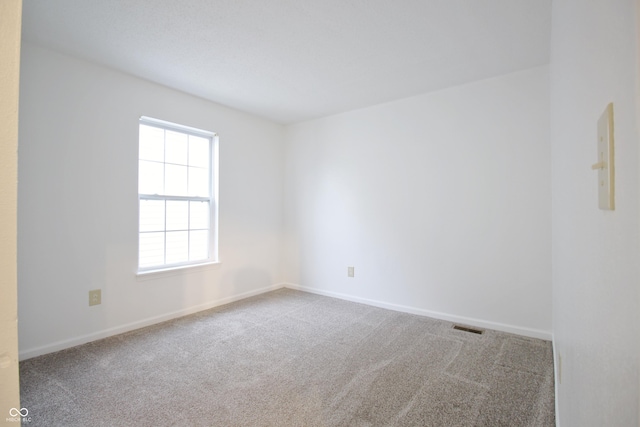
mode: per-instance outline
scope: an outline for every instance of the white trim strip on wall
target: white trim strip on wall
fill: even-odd
[[[124,325],[69,339],[56,342],[43,346],[24,350],[19,353],[20,360],[24,360],[38,356],[62,350],[93,341],[120,334],[169,320],[230,303],[250,297],[282,288],[287,288],[336,298],[391,310],[429,317],[482,328],[491,329],[523,336],[547,340],[552,340],[551,332],[515,326],[460,316],[451,315],[443,313],[353,296],[329,291],[325,291],[290,283],[281,283],[212,301],[199,305],[190,307],[163,315],[152,317]]]
[[[46,354],[62,350],[97,340],[124,333],[170,320],[219,306],[227,304],[250,297],[282,288],[281,284],[274,285],[243,293],[215,300],[202,304],[166,314],[145,319],[120,326],[73,338],[52,343],[47,345],[20,351],[19,356],[20,361]]]
[[[461,316],[452,315],[413,307],[383,302],[329,291],[325,291],[294,284],[284,284],[283,286],[288,288],[351,301],[396,311],[419,315],[477,327],[496,330],[523,336],[551,341],[552,337],[552,332],[527,328]]]

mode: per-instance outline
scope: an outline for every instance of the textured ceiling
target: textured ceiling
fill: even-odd
[[[95,62],[229,106],[265,117],[280,123],[292,123],[385,102],[549,63],[551,11],[551,0],[331,0],[184,0],[27,0],[23,7],[23,38],[30,42]]]

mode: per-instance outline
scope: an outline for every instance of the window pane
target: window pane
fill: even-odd
[[[140,200],[140,222],[139,227],[140,232],[159,231],[164,231],[165,223],[165,202],[162,200]]]
[[[190,135],[189,138],[189,165],[194,166],[208,168],[209,166],[210,154],[209,150],[210,144],[210,140],[207,138],[198,137]]]
[[[140,233],[139,238],[139,263],[140,267],[146,267],[160,265],[164,264],[164,235],[163,231],[158,233]]]
[[[160,163],[141,160],[139,163],[139,194],[163,194],[164,180],[164,164]]]
[[[166,230],[187,230],[189,225],[189,201],[173,201],[171,200],[166,202],[167,206],[166,225]]]
[[[190,203],[190,229],[208,229],[210,224],[209,202],[192,201]]]
[[[188,195],[187,188],[187,166],[182,166],[166,164],[165,167],[165,195],[186,196]]]
[[[150,160],[162,162],[164,161],[164,130],[156,127],[140,125],[139,142],[139,158],[143,160]]]
[[[159,120],[141,117],[139,127],[139,174],[138,189],[140,197],[139,204],[139,268],[143,270],[198,262],[209,259],[212,240],[211,205],[216,202],[211,199],[212,167],[212,137],[205,136],[205,130],[201,136],[190,135],[191,130],[175,124],[166,123]]]
[[[166,143],[165,162],[187,165],[188,145],[188,135],[181,133],[170,131],[166,131]]]
[[[189,178],[189,195],[193,196],[206,197],[210,196],[209,187],[209,183],[210,181],[209,176],[208,169],[197,168],[193,167],[188,167]]]
[[[197,231],[190,231],[190,242],[189,240],[190,250],[189,258],[191,261],[198,260],[203,260],[208,259],[208,251],[209,247],[208,236],[209,234],[207,230],[199,230]]]
[[[188,261],[188,231],[174,231],[166,233],[166,263],[170,264]]]

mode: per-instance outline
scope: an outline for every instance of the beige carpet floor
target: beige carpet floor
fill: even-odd
[[[453,329],[451,323],[287,289],[282,289],[161,324],[20,362],[22,406],[29,409],[30,426],[459,426],[554,426],[553,356],[550,342],[488,330],[482,336]]]

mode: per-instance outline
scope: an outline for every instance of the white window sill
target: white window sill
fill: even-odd
[[[218,268],[220,261],[212,261],[197,264],[193,264],[159,269],[138,271],[136,274],[136,281],[142,281],[151,280],[164,277],[177,276],[210,270]]]

